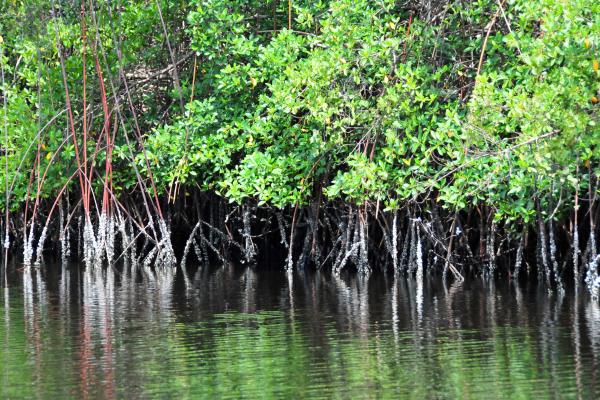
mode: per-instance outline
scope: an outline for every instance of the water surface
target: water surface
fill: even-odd
[[[554,294],[541,287],[476,280],[449,287],[436,280],[419,284],[412,279],[378,275],[367,280],[352,276],[337,277],[319,272],[286,274],[282,272],[224,267],[186,273],[125,268],[99,269],[50,265],[41,270],[27,269],[9,274],[9,289],[0,289],[0,398],[347,398],[501,398],[600,398],[598,381],[600,350],[600,306],[583,293]]]

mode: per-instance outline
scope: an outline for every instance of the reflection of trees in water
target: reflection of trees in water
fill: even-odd
[[[588,335],[592,349],[592,360],[593,364],[590,369],[592,374],[593,383],[597,383],[597,370],[600,364],[600,306],[597,301],[592,300],[587,302],[585,309],[585,318]]]
[[[114,398],[115,375],[114,366],[113,342],[115,297],[114,284],[114,270],[110,268],[103,268],[95,266],[89,266],[84,268],[82,276],[81,313],[79,341],[80,375],[80,391],[81,397],[86,398],[90,395],[90,388],[96,384],[96,365],[100,364],[102,377],[103,395],[108,398]],[[100,348],[101,356],[96,357],[96,347]]]
[[[143,321],[149,337],[161,329],[167,329],[172,320],[173,287],[176,271],[172,268],[162,268],[152,269],[131,264],[118,271],[113,268],[103,268],[92,266],[83,269],[81,283],[81,309],[78,345],[79,352],[80,388],[81,397],[91,396],[90,388],[98,386],[101,381],[102,397],[111,398],[116,397],[117,374],[116,365],[120,363],[130,364],[132,368],[120,370],[118,375],[129,376],[132,371],[136,371],[134,355],[120,348],[115,349],[115,332],[122,332]],[[69,290],[62,291],[64,284],[61,280],[61,294],[69,296]],[[67,299],[62,299],[60,303],[68,303]],[[95,370],[100,365],[100,371]]]
[[[43,381],[50,350],[45,344],[44,334],[56,311],[64,346],[72,346],[79,397],[117,397],[118,390],[132,381],[159,390],[156,370],[177,371],[183,375],[201,371],[210,375],[209,368],[248,377],[236,364],[239,357],[249,368],[260,369],[262,360],[284,368],[295,366],[310,369],[312,365],[334,385],[344,386],[340,373],[348,379],[347,390],[351,391],[354,385],[370,392],[380,381],[400,383],[409,394],[425,396],[458,388],[472,394],[485,382],[494,390],[519,387],[523,392],[554,396],[568,389],[582,398],[588,397],[595,388],[594,377],[600,346],[600,306],[584,293],[563,296],[535,287],[521,287],[516,282],[506,286],[483,280],[444,284],[424,274],[422,280],[404,276],[364,278],[305,271],[288,274],[258,272],[251,268],[237,269],[229,265],[214,269],[205,267],[190,271],[185,279],[173,269],[153,269],[131,265],[117,270],[91,267],[72,271],[62,265],[57,285],[47,283],[38,269],[23,270],[23,313],[27,347],[33,381]],[[4,330],[11,330],[9,316],[5,311]],[[293,380],[294,372],[285,370],[279,374]],[[318,376],[306,375],[307,386]],[[6,296],[4,308],[11,306]],[[73,290],[79,281],[79,293]],[[432,392],[416,388],[422,385]]]
[[[543,365],[547,367],[550,378],[548,382],[552,392],[556,393],[557,389],[556,384],[560,378],[556,369],[559,364],[559,356],[558,351],[560,347],[556,345],[560,342],[560,324],[559,322],[560,312],[564,297],[561,292],[549,294],[540,292],[539,298],[543,307],[541,311],[541,320],[539,324],[541,355]]]
[[[571,334],[573,342],[574,354],[574,367],[577,390],[577,399],[583,399],[583,366],[581,350],[582,347],[580,331],[580,315],[579,311],[580,307],[580,295],[579,290],[581,289],[577,286],[575,290],[571,313],[572,317]]]
[[[350,331],[358,332],[362,337],[368,337],[370,319],[369,308],[369,297],[368,278],[360,274],[351,278],[347,282],[337,274],[333,274],[331,278],[335,284],[338,301],[337,314],[338,321],[343,321],[343,325]]]
[[[246,267],[241,277],[242,284],[241,299],[242,307],[241,311],[245,313],[252,313],[256,311],[256,290],[257,278],[255,270],[250,267]]]
[[[10,307],[10,296],[9,294],[11,290],[8,286],[4,286],[2,289],[4,296],[3,295],[4,318],[4,333],[5,331],[4,339],[2,345],[2,351],[5,355],[10,353],[10,334],[11,330]],[[9,387],[9,379],[8,372],[5,368],[2,372],[2,387],[4,390],[0,388],[0,395],[4,397],[8,397],[4,391]]]
[[[586,303],[585,314],[588,332],[590,339],[591,343],[594,349],[594,354],[597,354],[600,349],[600,305],[594,301],[590,301]]]
[[[42,341],[42,327],[47,324],[47,295],[45,282],[40,269],[31,267],[25,267],[23,271],[23,289],[24,305],[25,333],[28,343],[28,348],[30,355],[33,359],[34,369],[34,378],[36,382],[42,382],[44,367],[42,362],[44,349]]]

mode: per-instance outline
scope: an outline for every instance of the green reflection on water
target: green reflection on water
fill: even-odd
[[[437,327],[443,321],[425,320],[417,323],[414,330],[397,330],[387,321],[359,326],[355,329],[341,329],[335,319],[301,310],[214,313],[201,321],[190,319],[175,310],[153,308],[140,303],[141,310],[131,310],[123,315],[100,303],[51,301],[39,286],[28,295],[12,289],[0,308],[0,397],[5,398],[231,398],[415,398],[489,398],[510,399],[551,398],[593,398],[596,393],[593,383],[595,364],[591,357],[580,360],[585,367],[576,373],[571,339],[574,333],[559,325],[524,327],[494,325],[480,329],[450,329]]]
[[[301,323],[290,321],[286,315],[273,313],[241,314],[234,313],[216,318],[208,327],[204,324],[175,325],[162,343],[155,344],[159,350],[142,364],[145,383],[141,386],[146,394],[179,393],[193,397],[268,398],[482,398],[542,398],[574,395],[574,376],[561,376],[553,385],[548,366],[538,364],[532,338],[522,329],[498,328],[490,340],[480,341],[473,332],[454,332],[431,343],[410,332],[395,338],[387,332],[374,332],[365,337],[340,336],[333,328],[323,333],[323,344],[311,345]]]
[[[38,303],[27,310],[22,298],[11,296],[9,301],[1,288],[0,293],[5,301],[0,306],[1,317],[0,326],[0,377],[2,384],[0,390],[0,398],[45,398],[49,394],[65,397],[74,395],[78,380],[77,376],[72,373],[77,359],[75,341],[65,330],[62,321],[48,317],[45,309]]]

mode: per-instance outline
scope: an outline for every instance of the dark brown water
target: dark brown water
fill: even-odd
[[[8,289],[0,289],[0,398],[351,398],[509,398],[600,398],[598,379],[600,354],[600,305],[583,293],[551,294],[541,287],[473,281],[446,287],[438,281],[419,284],[412,279],[378,275],[366,280],[355,277],[336,277],[322,273],[286,273],[227,267],[188,274],[143,270],[90,269],[49,265],[41,271],[33,269],[10,273]]]

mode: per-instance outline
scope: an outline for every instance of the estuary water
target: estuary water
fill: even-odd
[[[95,269],[78,266],[47,265],[40,269],[20,269],[8,274],[8,289],[0,289],[0,398],[83,398],[192,398],[372,399],[379,398],[440,398],[483,399],[600,398],[600,305],[583,292],[553,293],[541,286],[473,280],[461,284],[445,285],[437,279],[418,282],[410,278],[379,274],[366,279],[351,275],[338,277],[322,272],[286,272],[227,266],[183,272],[124,267]]]

